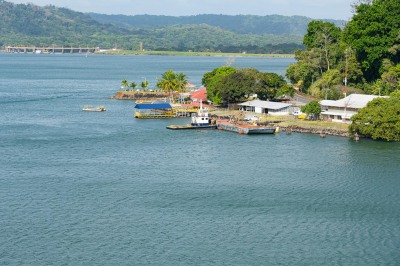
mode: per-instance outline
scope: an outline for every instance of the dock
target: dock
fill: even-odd
[[[218,120],[217,123],[217,128],[220,130],[224,130],[238,133],[239,134],[249,134],[247,135],[256,134],[271,134],[278,133],[279,129],[278,127],[270,127],[253,125],[248,123],[244,123],[232,122],[225,120]]]

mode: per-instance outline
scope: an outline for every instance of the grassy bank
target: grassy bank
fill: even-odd
[[[142,51],[122,50],[112,50],[104,52],[98,52],[102,54],[119,55],[152,55],[175,56],[210,56],[233,57],[264,57],[285,58],[292,58],[295,56],[292,54],[256,54],[230,53],[208,52],[190,52],[168,51]]]

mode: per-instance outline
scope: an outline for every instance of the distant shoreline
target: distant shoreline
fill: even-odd
[[[212,56],[219,57],[217,56],[226,57],[260,57],[281,58],[294,58],[294,54],[259,54],[237,53],[233,53],[211,52],[190,52],[168,51],[143,51],[121,50],[109,50],[111,51],[97,52],[95,54],[118,55],[151,55],[174,56]]]

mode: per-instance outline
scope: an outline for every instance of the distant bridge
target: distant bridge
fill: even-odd
[[[43,53],[51,53],[49,54],[59,53],[63,54],[68,53],[91,53],[98,52],[99,48],[98,47],[94,48],[88,47],[64,47],[50,46],[46,47],[28,46],[6,46],[5,48],[5,52],[10,53],[34,53],[38,54]]]

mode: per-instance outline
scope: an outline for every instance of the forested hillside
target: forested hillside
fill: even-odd
[[[100,22],[105,23],[128,27],[139,28],[150,28],[163,27],[175,25],[192,25],[205,24],[217,27],[233,32],[241,34],[265,34],[282,35],[303,36],[307,29],[307,25],[312,19],[307,17],[299,16],[290,16],[292,17],[277,15],[260,16],[250,15],[238,15],[234,16],[226,15],[217,15],[207,14],[192,16],[182,16],[178,17],[168,16],[144,15],[127,16],[125,15],[109,15],[89,13],[90,16]],[[335,24],[341,27],[345,26],[345,21],[337,20],[325,20]]]
[[[331,23],[322,21],[312,21],[308,26],[303,43],[306,49],[302,51],[297,51],[295,55],[297,63],[290,66],[286,72],[287,78],[304,92],[323,98],[336,99],[343,97],[342,87],[345,75],[348,87],[368,94],[383,95],[389,95],[400,90],[400,0],[386,0],[384,1],[361,1],[355,8],[355,14],[343,29]]]
[[[167,17],[172,21],[161,27],[156,26],[163,20],[157,20],[147,23],[143,19],[141,25],[133,27],[122,26],[117,23],[109,24],[101,23],[93,18],[94,16],[51,5],[42,7],[31,4],[15,4],[0,0],[0,46],[13,45],[28,45],[45,46],[49,45],[64,46],[84,46],[108,48],[116,47],[121,49],[138,50],[141,42],[145,50],[158,50],[226,52],[271,53],[294,53],[295,49],[303,48],[302,41],[302,36],[290,34],[293,30],[282,30],[286,28],[293,28],[294,24],[284,24],[285,17],[277,16],[280,18],[273,24],[263,24],[259,21],[250,26],[251,16],[238,16],[247,27],[235,27],[237,16],[224,16],[204,15],[183,18],[192,23],[175,23],[173,17]],[[279,29],[279,34],[269,33],[260,29],[274,28]],[[225,27],[232,18],[233,31]],[[207,19],[211,20],[209,24],[203,23]],[[306,18],[297,17],[301,20],[306,20]],[[151,18],[143,15],[141,18]],[[277,27],[279,22],[283,27]],[[182,17],[176,19],[182,21]],[[300,23],[297,27],[303,27]],[[221,23],[216,22],[220,19]]]

